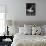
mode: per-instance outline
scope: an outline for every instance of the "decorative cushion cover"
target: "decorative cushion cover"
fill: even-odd
[[[32,25],[28,25],[24,24],[24,27],[32,29]]]
[[[43,27],[46,34],[46,25],[43,25]]]
[[[46,25],[43,25],[42,27],[43,31],[43,35],[46,35]]]
[[[24,34],[24,30],[25,32],[24,27],[19,27],[19,32],[20,34]]]
[[[24,34],[29,35],[33,34],[32,33],[32,32],[31,28],[26,28],[25,26],[25,30]]]
[[[14,26],[9,26],[9,35],[14,35],[19,32],[19,28]]]
[[[31,32],[31,28],[21,27],[19,27],[19,33],[21,34],[25,34],[29,35],[33,32]]]
[[[30,34],[32,34],[32,25],[30,25],[24,24],[25,29],[29,30],[28,33],[30,30]]]
[[[41,34],[41,28],[38,26],[34,27],[32,27],[32,35],[37,35]]]

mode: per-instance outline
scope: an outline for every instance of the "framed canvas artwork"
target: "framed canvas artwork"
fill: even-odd
[[[29,16],[35,16],[36,14],[36,4],[34,3],[26,3],[26,15]]]

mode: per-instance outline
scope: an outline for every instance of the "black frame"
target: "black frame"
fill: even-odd
[[[26,15],[29,16],[35,16],[36,14],[36,4],[34,3],[26,3]],[[30,10],[30,11],[29,12],[29,10]]]

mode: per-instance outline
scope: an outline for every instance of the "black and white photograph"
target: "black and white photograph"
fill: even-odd
[[[35,3],[26,3],[26,15],[29,16],[35,16],[36,14],[36,12],[35,5],[36,7]]]

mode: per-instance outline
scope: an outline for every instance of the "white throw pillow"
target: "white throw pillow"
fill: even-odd
[[[46,35],[46,25],[43,25],[42,28],[43,29],[42,32],[43,35]]]
[[[24,34],[31,35],[32,33],[32,29],[30,28],[26,28],[25,26],[25,30]]]
[[[45,33],[46,33],[46,25],[43,25],[42,28],[43,28]]]
[[[19,33],[22,34],[30,35],[32,32],[31,33],[31,28],[19,27]]]
[[[41,32],[41,28],[38,26],[34,27],[32,27],[32,35],[39,35]]]
[[[19,32],[20,34],[24,34],[24,30],[25,32],[24,27],[19,27]]]
[[[32,28],[32,25],[28,25],[24,24],[24,27],[29,28],[33,29]]]
[[[25,30],[28,30],[26,31],[30,33],[27,34],[32,34],[32,25],[28,25],[24,24]]]
[[[41,34],[43,37],[45,30],[45,28],[43,24],[41,27]]]
[[[9,35],[14,35],[19,32],[19,28],[14,26],[9,26]]]

